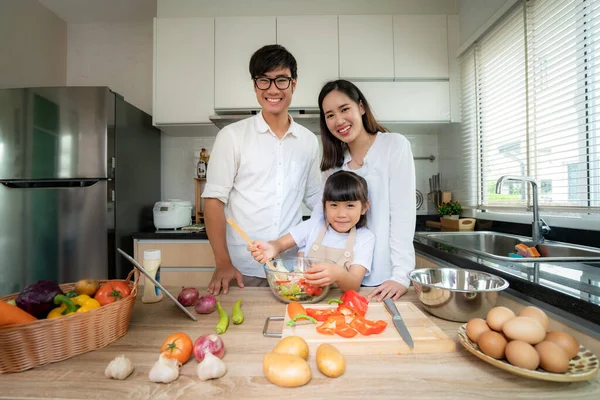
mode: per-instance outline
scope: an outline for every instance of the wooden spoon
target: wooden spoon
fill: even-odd
[[[244,240],[244,241],[250,246],[254,245],[252,241],[247,235],[238,225],[232,218],[227,218],[227,221],[232,227]],[[269,268],[273,270],[276,270],[275,266],[269,261],[265,262]]]

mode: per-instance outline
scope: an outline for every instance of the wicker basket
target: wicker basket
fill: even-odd
[[[131,316],[137,293],[139,280],[139,272],[132,270],[125,281],[131,289],[131,294],[124,299],[83,313],[75,313],[55,319],[43,319],[15,326],[0,327],[0,342],[2,346],[0,353],[0,373],[19,372],[39,366],[64,360],[80,354],[101,348],[115,341],[127,333]],[[59,285],[65,293],[74,289],[74,283]],[[8,301],[17,297],[18,293],[0,297],[0,300]],[[134,281],[130,280],[134,274]]]

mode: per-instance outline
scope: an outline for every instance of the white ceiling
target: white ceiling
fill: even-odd
[[[68,23],[121,22],[140,22],[152,20],[156,16],[157,4],[157,0],[37,0],[44,6]]]

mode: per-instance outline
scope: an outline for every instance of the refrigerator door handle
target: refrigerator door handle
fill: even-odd
[[[22,181],[24,180],[16,181],[0,181],[5,186],[12,189],[33,189],[56,188],[81,188],[90,187],[99,182],[101,179],[84,179],[80,180],[32,180]]]

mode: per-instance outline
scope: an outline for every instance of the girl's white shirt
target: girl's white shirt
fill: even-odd
[[[413,243],[416,221],[416,190],[414,161],[410,143],[403,135],[395,133],[379,132],[364,159],[363,166],[359,169],[350,169],[348,165],[351,159],[350,152],[346,150],[344,162],[341,168],[334,168],[324,172],[322,176],[323,185],[330,175],[340,169],[351,171],[363,177],[367,182],[371,206],[367,212],[367,228],[376,236],[372,272],[364,277],[362,284],[366,286],[376,286],[388,280],[395,280],[408,288],[410,283],[407,275],[415,266],[415,253]],[[314,209],[310,218],[323,219],[323,206],[319,204]]]
[[[325,224],[324,218],[311,218],[290,229],[290,234],[294,240],[300,251],[307,255]],[[363,227],[356,230],[356,240],[353,249],[353,258],[351,265],[357,264],[363,266],[367,271],[366,276],[371,272],[375,242],[375,238],[372,232],[366,228]],[[345,249],[349,234],[347,233],[339,233],[329,226],[323,239],[321,245],[334,248]]]

